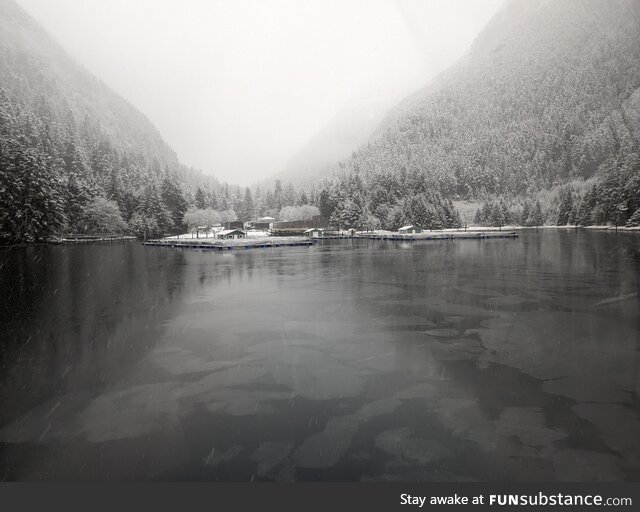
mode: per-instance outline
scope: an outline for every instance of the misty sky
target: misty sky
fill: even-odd
[[[148,116],[183,162],[232,183],[247,184],[281,170],[295,153],[344,106],[365,99],[384,104],[418,88],[465,53],[479,31],[504,0],[61,0],[18,0],[78,61]]]

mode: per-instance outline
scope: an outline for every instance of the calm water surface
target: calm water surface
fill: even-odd
[[[518,240],[418,242],[327,241],[311,248],[278,248],[224,253],[144,247],[137,242],[113,245],[28,247],[0,250],[0,479],[325,480],[590,480],[640,480],[640,234],[549,231],[524,233]]]

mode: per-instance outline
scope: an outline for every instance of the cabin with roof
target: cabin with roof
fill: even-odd
[[[398,230],[399,234],[419,234],[423,232],[423,230],[421,227],[413,225],[408,225],[402,227]]]
[[[243,230],[235,228],[237,229],[229,229],[220,231],[216,234],[218,239],[224,239],[228,240],[233,239],[239,239],[246,238],[246,234]]]
[[[303,235],[308,237],[315,238],[320,238],[324,235],[324,230],[321,228],[311,228],[304,231],[303,230]]]

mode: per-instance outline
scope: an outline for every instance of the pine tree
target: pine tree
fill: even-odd
[[[319,203],[319,207],[321,215],[327,218],[330,218],[335,208],[335,203],[332,199],[331,195],[328,189],[323,188],[320,194]]]
[[[218,210],[219,206],[218,197],[215,191],[216,190],[212,190],[208,192],[207,202],[208,208],[215,209],[213,210]]]
[[[108,180],[104,188],[106,198],[116,203],[122,209],[124,205],[125,189],[121,174],[114,168],[112,168],[109,174]]]
[[[354,201],[350,199],[345,199],[344,201],[340,202],[333,212],[330,221],[333,226],[342,229],[359,228],[361,227],[360,223],[362,219],[363,209]]]
[[[626,226],[629,227],[636,227],[640,226],[640,208],[638,208],[631,216],[627,222]]]
[[[202,188],[198,187],[195,194],[195,204],[197,209],[204,209],[207,207],[207,203],[205,194]]]
[[[573,195],[571,189],[566,187],[561,190],[560,195],[560,203],[558,209],[558,213],[556,219],[556,225],[563,226],[568,224],[570,219],[571,212],[574,208],[573,199]]]
[[[598,198],[597,193],[597,187],[593,184],[587,191],[580,202],[580,205],[578,213],[577,222],[579,225],[586,226],[592,224],[592,213],[594,208],[596,207]]]
[[[79,145],[76,140],[70,138],[65,143],[62,157],[63,159],[65,171],[68,175],[75,175],[77,179],[86,178],[88,174],[87,168]]]
[[[524,226],[528,226],[529,224],[530,217],[531,213],[531,206],[529,202],[530,201],[525,201],[523,205],[523,209],[520,218],[520,225]]]
[[[273,204],[271,207],[275,209],[279,212],[285,204],[284,203],[284,194],[282,184],[280,180],[275,180],[274,186],[273,197]]]
[[[568,217],[568,224],[573,225],[578,225],[579,214],[579,210],[578,203],[574,202]]]
[[[165,207],[168,212],[171,219],[170,230],[180,234],[184,229],[183,218],[188,206],[187,202],[182,193],[180,186],[174,177],[166,174],[161,185],[161,197]]]
[[[255,208],[250,188],[246,187],[244,197],[239,210],[238,211],[238,215],[241,220],[246,222],[254,219],[255,215]]]
[[[21,191],[19,209],[15,212],[17,232],[14,237],[18,240],[33,241],[45,240],[59,233],[64,221],[63,204],[61,198],[60,181],[58,173],[55,169],[47,169],[46,162],[42,156],[37,154],[36,150],[25,145],[26,150],[18,151],[15,167],[22,175]]]
[[[169,212],[162,200],[161,195],[155,182],[152,182],[144,188],[140,203],[138,210],[138,214],[142,217],[143,225],[148,226],[155,226],[156,230],[148,232],[148,236],[162,236],[171,230],[173,222]]]
[[[482,225],[483,223],[481,208],[478,208],[474,216],[474,223],[477,225]]]
[[[540,226],[544,225],[544,219],[541,205],[539,200],[537,200],[534,206],[534,208],[530,218],[530,225],[535,226]]]
[[[64,214],[66,221],[66,228],[71,232],[77,231],[77,223],[80,218],[82,212],[86,206],[93,198],[93,194],[89,187],[82,178],[75,173],[67,174],[67,179],[63,182],[62,196],[64,207]]]
[[[500,227],[506,223],[506,220],[504,215],[504,211],[501,204],[492,205],[491,225],[493,226]]]

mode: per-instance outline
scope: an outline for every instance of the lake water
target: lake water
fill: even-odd
[[[362,240],[324,241],[315,246],[218,252],[145,247],[136,242],[107,245],[0,248],[0,480],[32,479],[295,480],[509,481],[514,480],[640,480],[640,234],[544,230],[526,232],[517,240],[451,241],[403,243]]]

